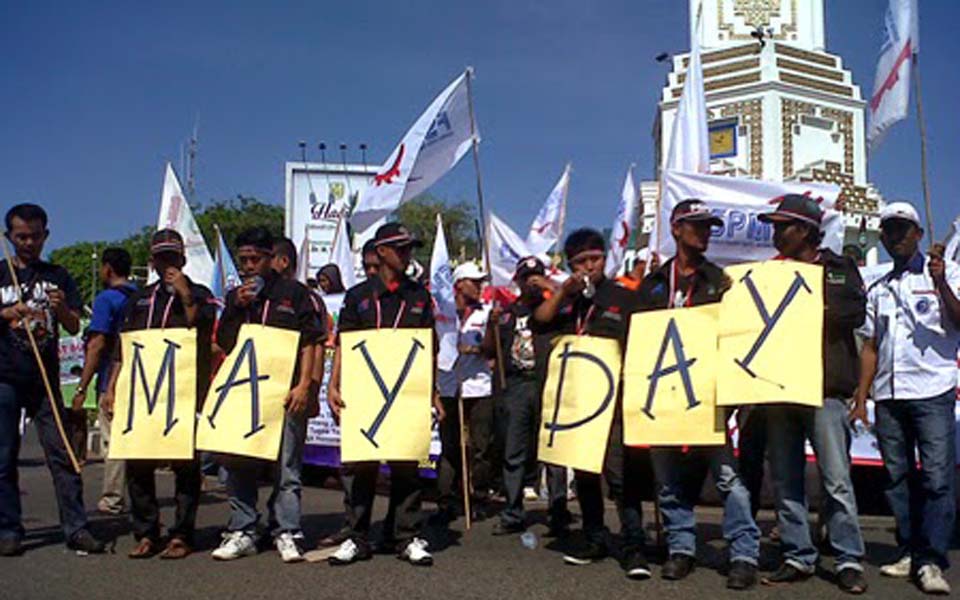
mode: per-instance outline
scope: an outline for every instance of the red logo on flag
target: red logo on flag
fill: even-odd
[[[374,185],[379,186],[383,184],[389,184],[393,183],[393,179],[400,176],[400,166],[405,150],[405,145],[401,143],[397,157],[391,167],[384,173],[375,175],[374,181]]]

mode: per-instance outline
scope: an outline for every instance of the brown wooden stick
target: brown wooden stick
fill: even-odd
[[[465,426],[464,404],[462,396],[458,393],[458,411],[460,431],[460,439],[462,470],[463,503],[465,514],[465,527],[468,532],[471,528],[472,524],[470,492],[470,472],[468,459],[467,442],[468,433]]]
[[[65,432],[56,399],[41,355],[28,321],[24,328],[27,334],[34,356],[39,368],[41,376],[52,410],[56,426],[69,458],[76,473],[81,474],[81,467],[74,453],[70,442]],[[18,302],[22,302],[21,290],[13,261],[5,239],[1,242],[6,263],[10,271]]]

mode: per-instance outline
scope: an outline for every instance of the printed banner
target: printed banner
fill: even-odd
[[[145,330],[121,333],[120,340],[123,362],[117,379],[113,418],[110,435],[109,459],[140,459],[181,460],[193,458],[196,405],[196,330],[184,328]]]
[[[705,306],[638,313],[632,316],[624,369],[624,440],[626,445],[724,445],[726,436],[724,421],[716,406],[717,335],[720,304],[710,304]]]
[[[548,373],[543,393],[542,426],[539,435],[539,460],[594,473],[601,472],[617,398],[621,365],[621,352],[618,340],[597,337],[568,335],[558,338],[548,360]]]
[[[235,347],[222,364],[209,390],[199,421],[197,435],[197,448],[201,450],[274,460],[278,457],[284,418],[284,401],[290,391],[293,373],[299,357],[299,331],[245,323],[240,329]]]
[[[341,413],[341,449],[343,462],[405,460],[428,461],[431,441],[433,382],[433,329],[397,329],[393,330],[367,330],[341,333],[341,394],[345,406]]]
[[[776,403],[792,403],[820,407],[822,403],[823,363],[822,358],[823,301],[822,266],[792,261],[767,261],[727,267],[726,271],[734,283],[721,302],[719,344],[718,406]]]

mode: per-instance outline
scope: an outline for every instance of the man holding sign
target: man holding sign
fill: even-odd
[[[604,237],[593,229],[579,229],[570,234],[564,243],[564,252],[572,273],[556,293],[539,305],[534,312],[535,329],[541,333],[613,340],[618,342],[621,354],[626,341],[631,313],[637,311],[636,294],[604,276],[606,250]],[[612,422],[608,433],[598,442],[606,448],[602,461],[602,472],[619,511],[624,543],[622,565],[628,577],[636,579],[649,579],[650,571],[645,556],[645,535],[642,524],[641,490],[636,471],[641,456],[639,450],[623,446],[621,396],[617,392],[608,407],[601,411]],[[585,565],[605,558],[608,554],[600,473],[576,469],[575,476],[583,520],[583,539],[571,545],[564,557],[566,564]],[[555,409],[553,419],[544,418],[543,428],[555,432],[599,420],[600,414],[592,415],[575,425],[558,423]],[[612,389],[619,389],[620,369],[617,363],[615,372],[608,374]],[[596,363],[598,359],[589,354],[587,361]],[[550,386],[543,395],[546,406]],[[554,353],[567,351],[555,346]],[[583,452],[586,448],[575,448],[573,452]]]
[[[288,351],[297,353],[298,358],[290,382],[283,382],[290,388],[284,400],[278,474],[270,501],[270,511],[275,520],[271,532],[276,547],[284,562],[298,562],[304,560],[299,544],[301,538],[300,473],[306,424],[306,412],[311,392],[316,343],[322,343],[323,326],[317,317],[311,291],[293,279],[286,279],[272,269],[275,240],[266,228],[259,226],[241,232],[237,238],[237,260],[245,283],[228,294],[217,337],[218,344],[229,354],[235,349],[242,325],[254,323],[268,328],[298,332],[299,343]],[[257,510],[258,476],[263,463],[257,459],[237,457],[227,461],[231,516],[222,545],[211,554],[218,560],[230,560],[257,553],[254,535],[259,518]],[[229,358],[220,369],[231,368]],[[260,373],[259,377],[270,377],[271,373]]]
[[[190,454],[193,453],[193,429],[194,407],[204,399],[209,384],[213,326],[216,316],[214,297],[209,289],[193,282],[182,272],[185,262],[184,243],[181,235],[172,229],[156,231],[151,240],[152,265],[159,279],[139,292],[128,301],[122,333],[154,329],[192,329],[196,340],[195,357],[195,388],[189,391],[195,398],[174,398],[189,407],[186,417],[189,421],[175,424],[189,431]],[[161,552],[159,503],[156,496],[155,471],[160,464],[158,459],[126,459],[126,479],[131,505],[130,511],[133,534],[138,543],[128,556],[134,559],[149,558],[160,552],[160,559],[182,559],[191,553],[196,517],[201,491],[202,478],[200,461],[194,456],[184,460],[174,460],[169,463],[175,475],[176,518],[169,532],[169,540]],[[117,407],[116,390],[122,364],[126,361],[128,370],[136,377],[138,367],[144,370],[139,356],[123,356],[118,350],[112,377],[102,405],[109,415],[115,414]],[[132,416],[144,412],[141,406],[123,405],[124,412],[132,417],[125,422],[115,421],[111,439],[120,446],[124,436],[140,434],[137,427],[150,426],[142,421],[135,425]],[[168,366],[165,359],[159,373],[143,373],[149,386],[165,377],[167,386],[173,386],[173,372],[162,373]],[[129,388],[128,398],[120,397],[120,402],[135,403],[141,389],[135,381]],[[146,396],[164,397],[161,382]]]
[[[342,342],[345,335],[389,329],[393,333],[402,330],[433,330],[434,318],[431,295],[423,285],[405,276],[413,247],[423,245],[400,223],[387,223],[377,230],[374,241],[379,261],[378,274],[347,291],[338,321],[338,341],[327,399],[332,411],[341,424],[345,462],[347,454],[347,437],[353,434],[343,422],[344,412],[357,409],[365,399],[346,397],[342,394],[349,382],[341,386],[341,372],[347,351],[360,351],[368,371],[358,376],[375,379],[381,403],[374,420],[361,431],[367,445],[362,449],[370,453],[370,447],[397,441],[384,436],[381,429],[390,417],[390,410],[400,411],[398,397],[404,394],[404,384],[409,382],[410,369],[422,354],[432,357],[435,353],[434,343],[428,345],[415,338],[409,348],[396,348],[396,352],[405,354],[401,371],[386,377],[380,374],[380,368],[361,341],[348,349]],[[394,515],[392,527],[386,527],[384,543],[395,542],[399,558],[419,566],[432,566],[433,559],[427,548],[427,542],[419,537],[423,519],[421,508],[421,487],[416,460],[390,461],[390,514]],[[345,565],[371,558],[371,547],[368,538],[379,467],[378,460],[355,460],[350,466],[352,475],[351,488],[347,493],[349,536],[329,559],[330,565]],[[421,440],[410,440],[414,446],[429,447],[429,412],[425,412]],[[431,396],[442,420],[443,410],[431,383],[424,395]],[[406,431],[403,435],[414,436],[414,432]],[[427,410],[431,401],[424,398]]]
[[[760,532],[751,514],[749,493],[738,475],[729,437],[721,433],[720,440],[726,439],[726,445],[693,447],[688,450],[680,447],[654,447],[651,456],[658,484],[659,505],[667,534],[669,557],[662,570],[662,578],[670,580],[682,580],[693,570],[696,551],[696,522],[694,510],[707,468],[711,472],[718,492],[724,503],[723,533],[730,545],[730,568],[726,585],[732,589],[748,589],[756,583]],[[723,227],[723,220],[713,215],[701,200],[689,199],[676,204],[671,216],[671,231],[678,253],[644,279],[639,291],[641,310],[676,309],[717,303],[731,284],[722,269],[705,259],[712,227]],[[682,341],[678,332],[673,342],[678,358],[676,366],[685,383],[685,402],[692,408],[699,404],[689,384],[689,363],[683,362]],[[674,361],[658,361],[653,377],[665,376]],[[710,429],[717,427],[716,410],[709,410]],[[644,412],[654,416],[657,407],[646,405]]]

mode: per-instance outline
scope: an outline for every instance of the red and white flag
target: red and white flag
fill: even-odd
[[[360,235],[383,217],[394,211],[403,203],[425,191],[456,164],[470,148],[474,137],[471,124],[467,80],[473,74],[467,70],[444,89],[412,126],[370,183],[361,193],[350,220],[355,231]]]
[[[570,165],[567,164],[557,183],[544,203],[531,225],[526,241],[526,246],[531,254],[537,254],[548,253],[559,240],[562,230],[566,207],[566,201],[570,178]]]
[[[169,161],[166,167],[157,229],[173,229],[181,235],[184,241],[186,262],[183,271],[193,282],[213,288],[214,261],[182,191],[179,181]],[[152,270],[148,278],[151,282],[156,280],[156,275]]]
[[[639,215],[639,206],[637,190],[633,179],[631,166],[627,172],[622,191],[621,198],[611,232],[605,267],[605,273],[608,278],[612,278],[616,276],[623,263],[628,245],[631,237],[636,228]]]
[[[907,117],[909,105],[911,68],[912,59],[919,51],[918,32],[918,6],[916,0],[890,0],[884,19],[884,40],[878,61],[873,93],[869,102],[867,137],[870,148],[876,148],[882,140],[890,126]]]

